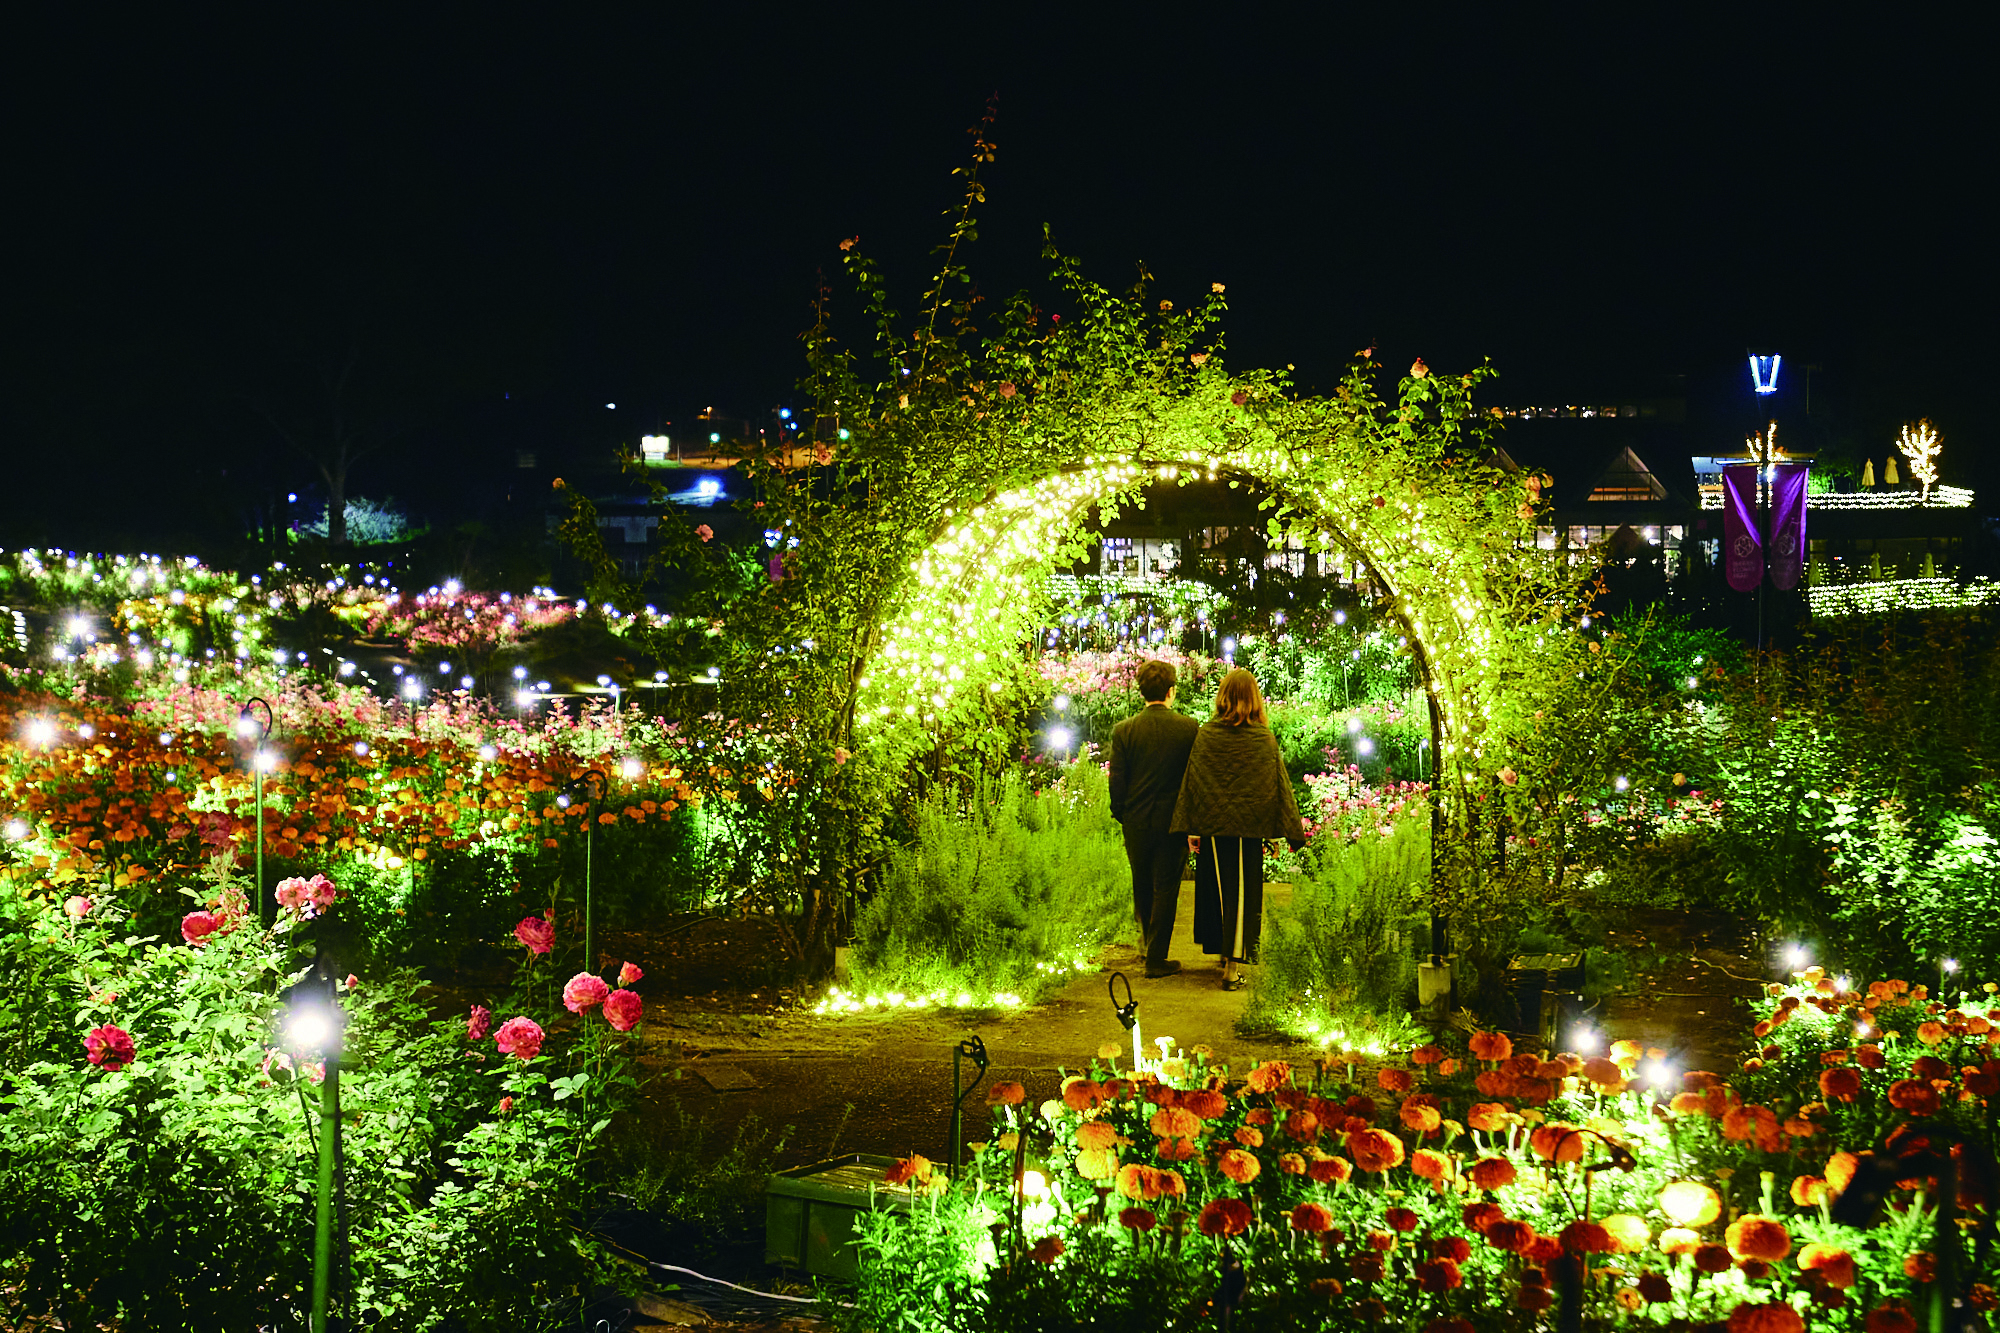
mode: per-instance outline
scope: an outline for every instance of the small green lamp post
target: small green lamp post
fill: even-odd
[[[557,805],[565,810],[581,798],[584,805],[585,843],[586,856],[584,881],[585,911],[584,971],[593,973],[597,971],[594,943],[594,912],[592,896],[592,827],[595,822],[595,803],[601,799],[608,782],[607,774],[597,769],[589,769],[565,785],[557,797]]]
[[[317,1141],[318,1151],[310,1322],[311,1333],[326,1333],[335,1262],[336,1234],[335,1194],[340,1148],[339,1064],[345,1019],[337,1001],[336,983],[322,954],[306,977],[284,992],[286,1037],[302,1072],[305,1058],[317,1054],[323,1061]]]
[[[252,763],[255,779],[256,831],[255,876],[259,921],[261,927],[271,924],[265,901],[264,854],[264,776],[272,761],[264,746],[274,726],[274,715],[268,702],[260,697],[254,697],[243,706],[236,721],[236,731],[242,739],[255,741]],[[260,720],[252,709],[261,707],[264,716]]]

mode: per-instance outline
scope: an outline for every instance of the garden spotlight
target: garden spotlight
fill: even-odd
[[[1943,971],[1947,973],[1956,973],[1959,969],[1959,964],[1957,960],[1952,958],[1944,958],[1940,965]]]
[[[630,781],[634,781],[645,774],[645,763],[636,756],[627,756],[621,762],[620,766],[621,776]]]
[[[238,736],[245,740],[254,740],[258,748],[252,764],[255,777],[255,799],[257,818],[255,865],[256,885],[255,894],[260,926],[269,924],[264,915],[264,775],[271,767],[271,755],[263,748],[274,727],[275,719],[270,704],[261,697],[253,697],[242,706],[235,725]],[[255,710],[262,708],[263,718],[258,718]]]
[[[1601,1044],[1598,1034],[1589,1028],[1578,1028],[1573,1031],[1570,1044],[1578,1053],[1585,1054],[1593,1053],[1599,1049]]]
[[[303,978],[281,994],[284,1007],[284,1034],[302,1073],[305,1057],[317,1054],[323,1062],[318,1123],[318,1173],[316,1193],[310,1328],[313,1333],[325,1333],[334,1261],[335,1235],[335,1191],[340,1155],[339,1065],[345,1019],[337,1002],[333,973],[322,954]]]
[[[1677,1077],[1678,1072],[1673,1065],[1664,1060],[1655,1060],[1646,1065],[1646,1076],[1653,1087],[1657,1089],[1669,1086]]]
[[[371,753],[371,748],[366,741],[357,741],[354,746],[354,752],[357,757],[365,758]]]
[[[1809,960],[1809,952],[1803,945],[1795,944],[1786,949],[1786,958],[1791,967],[1795,970],[1804,970]]]
[[[18,817],[7,821],[4,827],[4,835],[10,841],[19,841],[27,837],[30,830],[28,825]]]
[[[47,746],[53,743],[56,738],[56,728],[54,723],[45,718],[37,718],[30,721],[26,728],[26,737],[32,745]]]
[[[497,757],[497,748],[489,743],[480,746],[478,752],[479,760],[486,762],[493,762]]]

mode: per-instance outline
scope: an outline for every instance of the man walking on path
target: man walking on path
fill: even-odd
[[[1146,978],[1165,977],[1181,971],[1181,963],[1167,959],[1175,923],[1181,881],[1187,858],[1187,839],[1170,833],[1172,817],[1199,724],[1169,707],[1178,677],[1173,664],[1150,659],[1139,666],[1135,680],[1146,706],[1140,713],[1117,724],[1112,733],[1109,778],[1111,813],[1121,824],[1133,881],[1134,908],[1142,933]]]

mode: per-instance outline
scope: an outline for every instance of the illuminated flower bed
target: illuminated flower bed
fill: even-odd
[[[1990,1206],[1994,1098],[2000,1091],[1989,990],[1951,1004],[1901,980],[1854,988],[1813,968],[1758,1000],[1753,1055],[1735,1077],[1675,1069],[1663,1054],[1620,1041],[1604,1055],[1517,1053],[1504,1035],[1479,1032],[1457,1053],[1426,1045],[1368,1079],[1341,1053],[1311,1068],[1266,1062],[1237,1080],[1199,1051],[1121,1071],[1114,1046],[1038,1108],[1012,1083],[991,1089],[997,1134],[956,1183],[919,1158],[890,1174],[929,1187],[929,1205],[908,1214],[875,1213],[866,1227],[859,1305],[882,1325],[971,1329],[1065,1326],[1088,1318],[1116,1328],[1180,1328],[1212,1320],[1228,1305],[1233,1329],[1397,1328],[1443,1330],[1552,1327],[1566,1303],[1589,1325],[1724,1327],[1732,1330],[1915,1329],[1936,1300],[1993,1308]]]

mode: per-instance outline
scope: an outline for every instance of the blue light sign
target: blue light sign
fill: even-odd
[[[1768,395],[1776,392],[1782,357],[1778,355],[1761,356],[1752,353],[1748,358],[1754,388],[1757,395]]]

